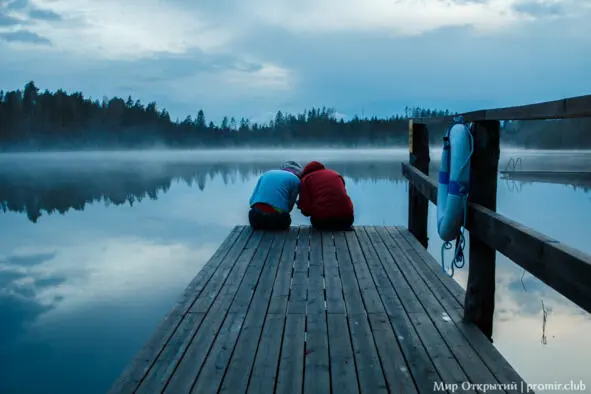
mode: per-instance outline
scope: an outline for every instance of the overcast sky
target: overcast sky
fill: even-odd
[[[198,0],[0,0],[0,90],[22,88],[27,81],[34,80],[40,89],[78,91],[93,98],[131,95],[145,103],[153,100],[169,110],[173,118],[194,115],[203,107],[208,120],[218,121],[224,115],[262,120],[279,109],[296,113],[312,106],[329,105],[345,116],[364,115],[389,116],[403,110],[405,105],[419,105],[460,111],[530,103],[591,93],[591,0]]]

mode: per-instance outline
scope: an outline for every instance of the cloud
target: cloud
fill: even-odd
[[[528,0],[422,0],[419,6],[415,0],[337,0],[293,2],[285,0],[223,0],[198,4],[184,0],[146,1],[37,0],[24,8],[7,13],[9,25],[3,30],[5,44],[0,43],[0,51],[5,54],[0,61],[0,85],[5,89],[20,88],[32,78],[40,88],[77,90],[95,98],[131,95],[145,103],[153,100],[170,112],[172,117],[181,119],[203,107],[208,119],[219,122],[223,116],[261,118],[280,110],[296,113],[312,106],[327,105],[348,116],[364,113],[368,116],[388,116],[402,111],[405,105],[420,105],[461,111],[555,99],[589,93],[581,82],[591,77],[591,56],[578,48],[590,46],[591,28],[588,22],[591,12],[589,3],[579,0],[570,0],[559,3]],[[28,40],[52,45],[26,47],[18,42],[11,28],[18,21],[27,22]],[[21,66],[38,64],[42,59],[44,68]]]
[[[395,2],[387,0],[347,0],[345,4],[337,0],[318,2],[311,0],[295,3],[290,1],[250,0],[249,5],[257,8],[260,19],[269,25],[282,27],[294,31],[315,33],[341,31],[371,32],[379,31],[387,35],[413,35],[448,26],[464,25],[467,21],[481,30],[499,29],[516,20],[512,14],[502,14],[506,1],[474,2],[447,2],[432,0],[425,0],[420,7],[415,0],[400,0]]]
[[[0,6],[4,5],[5,6],[10,10],[19,10],[27,8],[29,1],[27,0],[11,0],[13,1],[7,0],[9,1],[0,2]]]
[[[193,247],[180,243],[159,243],[136,237],[107,238],[95,240],[87,240],[77,245],[57,244],[56,249],[60,251],[51,259],[36,265],[17,265],[3,266],[0,272],[0,283],[4,284],[0,295],[9,303],[20,301],[38,305],[33,309],[39,313],[66,313],[72,309],[89,308],[95,303],[108,302],[142,293],[147,285],[153,291],[165,291],[174,283],[186,282],[188,274],[194,275],[211,255],[215,249],[214,244],[206,243]],[[27,250],[30,254],[44,255],[48,253],[42,250]]]
[[[492,0],[452,0],[454,3],[459,4],[485,4],[490,2]]]
[[[8,42],[16,42],[36,44],[45,45],[51,45],[51,41],[45,37],[40,36],[36,33],[26,30],[21,30],[13,32],[0,32],[0,39],[4,40]]]
[[[57,21],[61,20],[61,16],[54,12],[49,10],[36,9],[29,12],[29,17],[33,19],[49,21]]]
[[[12,265],[21,266],[31,266],[41,264],[54,258],[55,258],[55,251],[50,253],[30,254],[18,255],[14,255],[8,256],[4,259],[5,263]]]
[[[98,2],[90,0],[55,0],[38,2],[43,8],[61,16],[65,23],[51,26],[39,26],[37,31],[59,44],[61,50],[84,56],[102,59],[129,60],[152,57],[161,53],[181,54],[196,48],[206,52],[212,51],[224,44],[228,38],[227,31],[221,26],[213,26],[201,16],[198,11],[187,12],[184,7],[174,6],[155,0],[121,2],[112,0]],[[75,35],[71,34],[72,30],[76,31]]]
[[[18,19],[11,16],[7,15],[0,14],[0,27],[4,27],[8,26],[19,25],[22,21]]]
[[[514,4],[513,7],[517,12],[530,16],[534,17],[557,16],[564,14],[565,10],[563,3],[545,1],[535,0],[527,0],[525,1],[520,1]]]
[[[25,277],[25,274],[17,271],[6,270],[4,266],[0,271],[0,288],[4,289],[5,288],[10,284],[17,280],[22,278]]]
[[[51,308],[39,304],[27,297],[16,297],[13,295],[7,295],[4,291],[0,291],[0,325],[3,334],[0,338],[0,344],[4,350],[14,345],[14,338],[22,333],[25,327],[35,321],[38,316]]]

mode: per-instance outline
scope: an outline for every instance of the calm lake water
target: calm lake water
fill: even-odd
[[[5,202],[0,217],[0,393],[104,393],[147,339],[192,278],[236,224],[247,224],[248,199],[259,174],[286,159],[320,160],[343,174],[356,209],[356,225],[407,225],[407,183],[401,174],[400,162],[407,159],[407,150],[391,151],[357,150],[353,151],[217,152],[170,152],[0,155],[0,203]],[[498,253],[496,310],[494,344],[530,384],[583,381],[591,391],[591,344],[584,339],[591,330],[591,316]],[[497,211],[587,253],[591,253],[591,179],[574,175],[555,179],[499,179]],[[567,170],[590,170],[591,152],[527,152],[507,149],[502,155],[500,169],[518,157],[523,170],[557,167]],[[441,243],[436,232],[436,206],[430,205],[429,250],[439,261]],[[467,267],[455,272],[455,279],[465,288]],[[307,224],[307,219],[294,210],[292,224]],[[434,151],[432,173],[435,177],[439,152]],[[451,259],[452,250],[446,252],[446,263]]]

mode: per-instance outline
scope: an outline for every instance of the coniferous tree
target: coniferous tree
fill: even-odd
[[[169,112],[164,108],[160,109],[154,101],[145,105],[129,96],[125,100],[118,97],[98,99],[86,98],[81,92],[69,93],[60,88],[53,93],[46,90],[41,93],[32,80],[22,90],[0,91],[0,150],[22,150],[96,148],[139,148],[157,143],[172,147],[269,146],[289,147],[318,145],[343,147],[372,146],[383,147],[408,144],[408,117],[430,118],[456,114],[447,109],[405,106],[402,113],[397,113],[388,118],[368,117],[361,118],[355,113],[349,121],[337,117],[334,108],[309,108],[298,114],[290,114],[280,110],[267,122],[251,122],[243,116],[239,121],[234,117],[224,116],[219,126],[212,121],[207,122],[205,112],[200,108],[195,118],[188,114],[182,121],[171,121]],[[506,122],[502,127],[501,142],[531,148],[591,148],[591,136],[587,131],[591,126],[589,118],[557,121]],[[429,126],[430,141],[438,145],[448,124],[435,122]]]

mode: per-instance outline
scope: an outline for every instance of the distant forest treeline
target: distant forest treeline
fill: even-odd
[[[188,116],[182,121],[173,121],[166,109],[158,109],[154,101],[144,106],[139,100],[116,98],[100,100],[87,99],[79,92],[69,94],[62,90],[52,93],[46,90],[41,94],[32,80],[21,90],[0,92],[0,152],[13,150],[141,148],[158,146],[174,148],[205,147],[252,147],[271,146],[292,147],[315,146],[345,147],[406,145],[408,141],[408,117],[432,117],[451,114],[449,110],[437,110],[418,107],[407,107],[404,114],[381,119],[375,117],[362,119],[356,116],[348,122],[337,118],[332,108],[313,108],[297,115],[277,112],[275,119],[266,123],[252,123],[247,119],[224,118],[219,125],[207,120],[203,110],[196,111],[195,117]],[[586,118],[559,122],[510,122],[503,129],[501,142],[521,147],[545,149],[562,148],[591,148],[591,121]],[[439,123],[429,126],[430,141],[435,144],[439,143],[447,125]]]
[[[6,150],[11,148],[24,149],[105,147],[141,148],[157,145],[172,147],[307,146],[313,145],[368,146],[386,143],[390,145],[408,143],[408,124],[404,116],[396,116],[389,119],[354,119],[346,122],[336,118],[334,110],[326,108],[313,108],[297,115],[277,113],[274,120],[264,124],[252,123],[245,119],[224,118],[219,125],[207,120],[203,110],[198,110],[195,117],[187,116],[183,121],[172,121],[166,109],[158,109],[155,101],[144,105],[130,97],[126,100],[116,97],[100,101],[87,99],[79,92],[69,94],[60,89],[54,93],[47,91],[40,93],[34,82],[29,82],[24,89],[0,93],[0,140]],[[449,114],[449,111],[414,108],[406,108],[406,116],[434,116]]]

